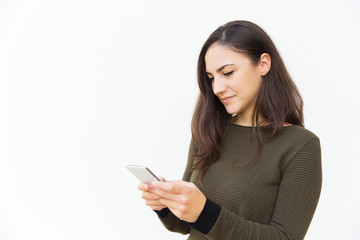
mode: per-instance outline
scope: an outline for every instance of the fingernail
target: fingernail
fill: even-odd
[[[148,190],[149,190],[149,186],[147,185],[145,185],[145,189]]]

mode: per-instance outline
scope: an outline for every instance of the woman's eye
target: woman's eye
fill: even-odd
[[[224,73],[224,75],[228,76],[232,74],[234,72],[232,71]]]
[[[233,72],[234,71],[230,71],[223,74],[226,76],[230,76]],[[209,81],[213,81],[215,79],[213,78],[207,77]]]

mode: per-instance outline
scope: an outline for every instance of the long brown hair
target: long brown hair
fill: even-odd
[[[205,57],[206,52],[212,44],[217,43],[229,47],[235,51],[244,54],[250,58],[254,66],[258,64],[263,53],[269,54],[271,58],[271,67],[268,73],[264,77],[257,98],[252,117],[252,128],[251,141],[254,145],[254,139],[256,139],[258,144],[258,150],[253,159],[248,164],[254,163],[258,160],[262,153],[266,132],[269,139],[280,132],[285,122],[295,125],[304,126],[303,115],[303,101],[297,88],[286,68],[273,42],[266,32],[257,25],[251,22],[242,20],[235,20],[227,23],[217,28],[209,37],[204,44],[199,54],[197,66],[197,78],[200,91],[192,119],[191,126],[192,137],[197,150],[194,156],[194,163],[192,170],[198,169],[200,172],[200,183],[203,187],[204,176],[211,165],[219,159],[223,141],[225,135],[230,126],[232,116],[228,113],[223,105],[213,92],[211,82],[206,74]],[[259,115],[260,113],[267,125],[260,125],[264,122],[259,122]]]

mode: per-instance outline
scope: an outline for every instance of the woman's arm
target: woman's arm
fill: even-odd
[[[169,231],[182,233],[183,234],[188,234],[190,231],[190,226],[188,222],[184,221],[181,220],[170,211],[169,208],[163,208],[162,210],[158,211],[159,210],[154,210],[157,214],[162,223]],[[190,145],[188,151],[187,164],[184,171],[182,180],[187,182],[190,180],[191,174],[192,173],[190,170],[193,164],[193,156],[196,151],[193,139],[191,139]]]
[[[297,155],[286,164],[282,173],[282,177],[271,221],[267,224],[263,224],[245,219],[241,216],[237,215],[229,210],[208,199],[196,221],[188,225],[202,233],[209,239],[239,240],[268,239],[281,240],[300,239],[304,238],[310,224],[318,202],[321,190],[322,180],[321,153],[319,138],[314,137],[299,151]],[[157,187],[157,194],[168,200],[163,202],[169,206],[168,201],[171,200],[171,189],[178,191],[181,186],[186,187],[188,183],[183,183],[174,181],[169,183],[159,183]],[[174,211],[185,220],[195,216],[190,216]],[[180,206],[179,202],[177,202],[179,209],[188,212],[189,206],[185,208]],[[195,201],[191,201],[192,196],[183,202],[191,202],[195,205],[199,203]],[[179,197],[175,197],[173,201],[178,201]],[[174,184],[174,186],[169,186],[169,184]]]

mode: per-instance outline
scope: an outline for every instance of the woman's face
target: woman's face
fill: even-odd
[[[210,79],[214,93],[224,105],[229,114],[237,114],[237,117],[241,116],[251,120],[251,116],[262,81],[263,68],[262,67],[261,60],[257,66],[253,65],[249,57],[244,54],[239,53],[226,46],[215,43],[216,44],[211,45],[205,55],[206,74]]]

